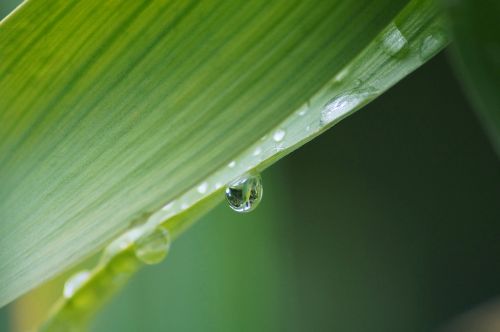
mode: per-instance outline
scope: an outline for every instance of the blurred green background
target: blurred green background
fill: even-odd
[[[445,54],[441,54],[369,105],[264,172],[264,200],[256,211],[247,215],[238,215],[223,204],[201,220],[175,243],[167,260],[157,266],[145,268],[100,312],[91,326],[92,331],[419,331],[438,330],[456,316],[498,296],[500,292],[500,173],[499,162],[452,72]],[[18,331],[40,314],[33,308],[48,300],[31,294],[31,301],[20,301],[0,310],[0,331]],[[60,293],[60,282],[52,286]],[[4,1],[1,9],[9,8]]]

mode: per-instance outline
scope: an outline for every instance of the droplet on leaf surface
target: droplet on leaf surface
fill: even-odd
[[[138,239],[135,245],[135,254],[137,258],[141,261],[146,264],[156,264],[162,261],[167,255],[170,249],[171,240],[170,239],[170,235],[167,229],[163,227],[158,227],[150,234],[142,238]]]
[[[65,298],[71,298],[75,293],[88,279],[90,275],[90,272],[86,270],[77,273],[72,276],[66,281],[64,285],[63,294]]]

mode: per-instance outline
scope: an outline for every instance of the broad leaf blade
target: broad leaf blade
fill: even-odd
[[[221,200],[221,185],[251,169],[261,169],[315,136],[374,98],[421,64],[445,45],[446,40],[439,40],[422,55],[422,43],[443,24],[431,1],[388,1],[373,3],[363,1],[310,3],[306,2],[146,2],[54,1],[30,0],[0,25],[0,91],[0,159],[1,201],[0,304],[4,304],[98,250],[135,220],[148,217],[159,222],[172,217],[170,225],[176,234],[198,215]],[[286,135],[280,139],[273,135],[280,130],[286,130]],[[198,185],[207,182],[208,190],[198,190]],[[237,161],[236,167],[226,167],[231,160]],[[169,210],[165,204],[173,201],[176,206]]]

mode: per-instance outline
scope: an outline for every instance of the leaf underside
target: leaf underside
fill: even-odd
[[[423,63],[447,44],[443,21],[432,1],[236,1],[61,1],[29,0],[0,24],[0,235],[0,306],[5,304],[99,250],[136,220],[151,217],[159,221],[172,218],[171,227],[175,236],[195,218],[223,198],[221,186],[245,172],[263,169],[373,99]]]

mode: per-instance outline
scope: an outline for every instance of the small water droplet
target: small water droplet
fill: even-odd
[[[297,112],[297,113],[299,116],[303,116],[307,113],[310,108],[310,101],[308,100],[305,105],[302,106]]]
[[[186,203],[182,203],[181,206],[181,210],[185,210],[190,206]]]
[[[407,40],[395,24],[392,22],[388,29],[384,35],[382,45],[383,43],[383,48],[385,52],[392,56],[402,55],[406,45],[408,44]]]
[[[254,156],[258,156],[262,151],[263,150],[259,147],[258,147],[254,150],[253,155]]]
[[[255,209],[261,201],[263,193],[262,180],[260,174],[254,174],[252,175],[247,175],[230,183],[226,189],[226,198],[231,208],[237,212],[249,212]]]
[[[274,141],[279,142],[285,137],[286,133],[283,129],[278,129],[273,135],[273,139]]]
[[[63,296],[66,298],[71,298],[75,293],[78,289],[80,289],[83,284],[88,280],[90,276],[90,272],[86,270],[77,273],[72,276],[65,282],[63,292]]]
[[[131,246],[136,239],[140,237],[141,233],[141,229],[140,227],[136,227],[129,230],[125,233],[119,238],[118,237],[119,242],[119,246],[120,250],[124,250]]]
[[[441,48],[445,46],[448,40],[444,32],[442,31],[436,31],[429,35],[424,38],[420,47],[420,53],[419,53],[421,60],[425,61],[429,59],[437,53]]]
[[[236,162],[234,160],[232,161],[228,164],[229,169],[230,168],[234,168],[236,166]]]
[[[222,187],[222,184],[220,182],[216,182],[214,186],[216,190]]]
[[[163,227],[157,227],[153,232],[146,236],[138,239],[135,245],[135,254],[137,258],[141,261],[146,264],[155,264],[161,262],[165,258],[169,251],[171,242],[170,239],[170,235],[167,229]]]
[[[342,69],[334,78],[335,81],[338,82],[342,81],[349,73],[350,70],[349,67],[346,67]]]
[[[208,188],[208,183],[204,182],[202,183],[197,187],[197,191],[201,194],[207,193],[206,192]]]
[[[162,210],[166,211],[171,209],[173,207],[174,203],[174,201],[168,203],[164,206],[163,206]]]
[[[361,91],[355,92],[354,91],[350,92],[344,93],[334,98],[329,102],[326,105],[321,112],[320,121],[320,125],[324,126],[334,121],[342,119],[346,114],[358,106],[363,102],[367,100],[375,92]]]
[[[134,241],[139,238],[142,233],[143,226],[138,226],[128,230],[110,243],[105,249],[101,258],[101,262],[108,262],[121,252],[125,251],[133,245]]]

